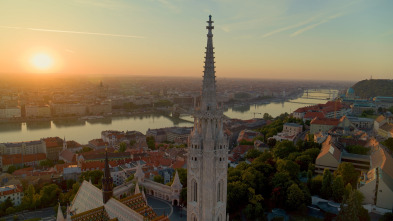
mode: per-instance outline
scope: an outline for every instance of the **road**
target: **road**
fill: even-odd
[[[18,215],[19,220],[23,220],[35,218],[41,218],[41,220],[46,221],[54,221],[56,220],[55,216],[55,212],[53,207],[48,207],[50,208],[46,208],[33,211],[23,212],[22,212],[4,217],[1,217],[0,219],[4,219],[8,221],[12,221],[14,215]]]

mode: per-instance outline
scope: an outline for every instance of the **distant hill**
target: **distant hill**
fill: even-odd
[[[379,96],[386,96],[393,97],[393,80],[383,79],[372,79],[370,80],[363,80],[358,82],[354,85],[351,87],[355,90],[355,95],[360,97],[361,98],[367,98]]]

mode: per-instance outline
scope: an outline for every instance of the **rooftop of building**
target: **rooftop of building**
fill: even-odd
[[[302,127],[302,125],[301,124],[293,123],[284,123],[284,126],[298,127]]]

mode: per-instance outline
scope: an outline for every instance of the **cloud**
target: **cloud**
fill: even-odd
[[[164,6],[169,9],[177,13],[181,12],[180,11],[180,8],[176,6],[177,5],[171,3],[170,1],[166,0],[156,0],[159,2]]]
[[[291,34],[290,33],[290,37],[294,37],[299,35],[318,26],[325,23],[329,22],[329,21],[337,18],[342,16],[343,14],[344,13],[339,13],[328,17],[317,23],[312,24],[298,30]]]
[[[75,53],[73,50],[69,49],[65,49],[66,52],[71,53]]]
[[[277,29],[268,33],[265,34],[261,37],[265,37],[264,38],[281,32],[284,31],[296,28],[307,24],[313,21],[317,17],[313,17],[305,21],[303,21],[299,23],[285,27]]]
[[[118,1],[112,0],[74,0],[76,3],[81,4],[97,7],[109,9],[116,9],[123,8],[128,5],[123,4]]]
[[[48,32],[63,33],[75,34],[90,35],[105,36],[114,37],[133,38],[145,38],[142,36],[128,35],[116,34],[106,33],[88,32],[75,31],[65,30],[44,29],[34,28],[18,27],[4,26],[0,26],[0,28],[13,29],[25,30],[34,31]]]

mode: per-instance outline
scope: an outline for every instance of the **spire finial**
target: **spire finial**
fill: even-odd
[[[213,16],[209,15],[209,21],[206,22],[210,25],[206,26],[206,27],[209,31],[209,34],[211,34],[211,30],[214,29],[214,26],[212,26],[212,22],[213,23],[215,22],[211,20],[211,17]]]

